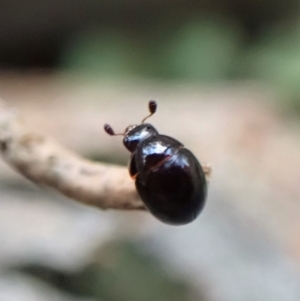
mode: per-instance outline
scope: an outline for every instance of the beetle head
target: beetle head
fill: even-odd
[[[112,136],[114,136],[119,135],[124,136],[123,142],[125,146],[130,152],[134,152],[138,144],[143,140],[148,137],[158,134],[157,130],[150,124],[145,124],[144,122],[156,112],[157,106],[156,102],[154,100],[150,100],[148,104],[148,107],[150,114],[143,119],[140,125],[131,125],[126,128],[124,133],[115,133],[111,126],[107,124],[104,125],[104,129],[106,133]]]
[[[130,152],[134,152],[138,144],[143,140],[151,136],[159,134],[158,133],[158,131],[150,124],[141,124],[139,125],[131,125],[126,128],[124,137],[123,141],[124,145]]]

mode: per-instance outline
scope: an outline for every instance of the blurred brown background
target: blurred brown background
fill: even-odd
[[[299,0],[198,1],[119,1],[55,1],[43,0],[15,1],[0,1],[0,97],[22,112],[29,126],[56,139],[87,158],[126,165],[129,155],[122,145],[121,139],[107,136],[101,127],[108,121],[117,131],[139,121],[147,114],[147,101],[157,99],[158,111],[150,120],[161,132],[175,137],[195,153],[201,162],[211,162],[213,171],[206,208],[195,222],[182,228],[163,225],[147,213],[102,211],[77,204],[47,189],[35,187],[0,161],[0,300],[25,300],[182,301],[300,301],[300,122],[300,19]]]

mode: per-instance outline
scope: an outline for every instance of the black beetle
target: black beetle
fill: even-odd
[[[149,101],[149,107],[150,115],[144,118],[140,125],[132,125],[127,127],[124,133],[119,134],[115,134],[112,128],[107,124],[103,125],[105,130],[109,135],[120,135],[124,136],[123,142],[126,148],[132,153],[129,165],[129,171],[130,175],[135,181],[136,188],[147,209],[157,218],[163,222],[174,225],[182,225],[193,221],[200,213],[204,207],[207,195],[207,187],[206,174],[210,172],[209,167],[206,167],[206,173],[195,156],[178,141],[171,137],[159,134],[157,130],[150,124],[144,123],[146,119],[155,113],[157,106],[155,101]]]

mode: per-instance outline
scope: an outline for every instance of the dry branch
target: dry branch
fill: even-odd
[[[82,203],[92,205],[104,209],[110,208],[117,209],[144,209],[143,205],[139,198],[134,186],[134,182],[130,178],[127,169],[123,167],[96,162],[91,162],[76,155],[60,146],[50,139],[29,131],[21,121],[18,115],[0,101],[0,150],[5,161],[12,167],[20,173],[35,183],[49,186],[57,190],[67,196]]]

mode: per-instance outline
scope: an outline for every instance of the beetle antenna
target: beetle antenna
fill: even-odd
[[[104,128],[105,132],[110,135],[113,136],[119,135],[123,136],[126,134],[122,133],[118,133],[116,134],[110,125],[106,124],[105,123]]]
[[[145,121],[155,113],[157,109],[157,105],[156,101],[152,100],[150,100],[148,106],[150,113],[150,114],[143,119],[141,123],[143,124]]]

